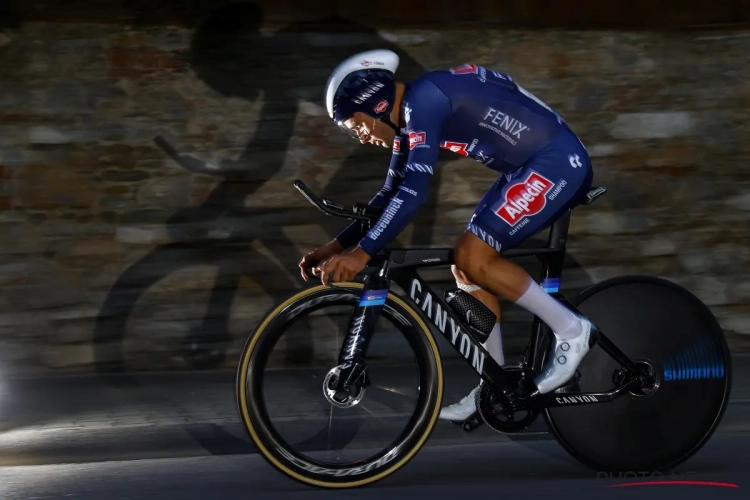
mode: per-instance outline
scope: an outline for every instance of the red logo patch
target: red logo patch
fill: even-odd
[[[380,114],[386,110],[388,105],[389,104],[387,100],[384,100],[379,103],[378,103],[374,109],[376,113]]]
[[[426,138],[426,133],[421,131],[417,132],[411,131],[413,132],[409,132],[409,148],[410,150],[414,149],[417,145],[425,142]]]
[[[456,74],[478,74],[478,66],[472,63],[468,63],[463,65],[456,67],[450,69],[451,73]]]
[[[400,151],[400,138],[395,138],[394,140],[392,149],[394,153]]]
[[[445,141],[441,144],[441,148],[449,150],[463,156],[468,156],[468,152],[465,150],[469,143],[464,143]]]
[[[543,210],[546,205],[546,199],[545,195],[553,188],[554,183],[549,180],[538,173],[532,171],[530,175],[523,181],[518,182],[507,189],[504,202],[494,211],[498,216],[511,226],[513,226],[525,216],[532,216],[537,214]]]

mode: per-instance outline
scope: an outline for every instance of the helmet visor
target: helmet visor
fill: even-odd
[[[356,126],[353,128],[348,128],[345,123],[345,121],[336,122],[337,126],[348,136],[361,142],[366,142],[369,138],[372,132],[370,129],[370,131],[364,130],[361,125]],[[369,127],[372,128],[372,126]]]
[[[343,96],[336,100],[334,111],[334,121],[339,128],[350,137],[357,140],[365,141],[369,138],[370,132],[365,131],[359,125],[352,128],[346,127],[346,122],[351,118],[352,118],[355,112],[360,111],[359,107],[350,98]]]

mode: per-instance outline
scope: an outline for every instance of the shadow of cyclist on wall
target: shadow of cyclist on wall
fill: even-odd
[[[263,11],[254,3],[233,3],[212,11],[198,24],[185,57],[199,78],[223,96],[263,102],[255,133],[251,133],[242,153],[234,158],[225,158],[210,165],[193,156],[181,155],[165,137],[155,137],[156,143],[171,159],[190,171],[213,175],[221,180],[201,205],[181,210],[165,221],[173,244],[160,246],[125,271],[110,292],[102,308],[94,337],[99,372],[125,372],[122,345],[128,320],[140,296],[157,282],[180,269],[206,264],[218,267],[218,272],[204,320],[185,339],[184,356],[193,369],[220,367],[232,342],[229,330],[230,310],[242,277],[251,278],[274,301],[302,284],[293,278],[301,255],[283,228],[308,224],[321,226],[330,239],[347,223],[321,214],[312,207],[276,209],[248,206],[251,198],[288,164],[300,165],[294,175],[303,178],[316,192],[345,201],[368,201],[384,181],[390,151],[362,146],[342,136],[342,143],[355,150],[356,155],[343,148],[336,172],[324,172],[314,159],[289,158],[289,141],[293,137],[301,103],[314,103],[335,135],[336,131],[324,111],[322,90],[330,71],[342,60],[353,53],[374,48],[390,48],[401,56],[400,76],[409,80],[425,70],[396,46],[381,38],[376,31],[344,20],[329,23],[325,32],[294,23],[270,35],[260,33]],[[433,189],[427,204],[422,209],[413,244],[431,244],[437,189]],[[307,359],[313,347],[310,339],[285,349],[288,358]],[[278,262],[250,247],[253,241],[265,247]],[[318,177],[331,177],[332,183],[317,182]],[[229,148],[235,145],[226,141],[218,147]]]

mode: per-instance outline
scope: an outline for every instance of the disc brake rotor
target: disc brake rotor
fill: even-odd
[[[366,371],[348,388],[348,392],[342,395],[344,396],[342,402],[334,398],[341,395],[336,389],[339,379],[341,371],[341,366],[336,366],[328,372],[323,382],[323,389],[324,395],[330,404],[339,408],[349,408],[358,404],[363,398],[366,391],[367,379]]]

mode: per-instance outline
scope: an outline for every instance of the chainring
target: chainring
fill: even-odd
[[[475,404],[478,412],[483,420],[489,427],[498,432],[505,434],[530,434],[523,431],[535,421],[539,411],[528,411],[514,412],[503,407],[490,387],[482,381],[479,392],[478,390],[475,395]],[[518,414],[523,414],[522,418],[518,419]],[[546,434],[546,432],[541,432],[541,434]]]

